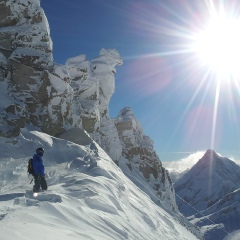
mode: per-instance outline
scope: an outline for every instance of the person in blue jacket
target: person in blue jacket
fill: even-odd
[[[36,154],[34,154],[33,158],[33,162],[34,178],[34,182],[33,191],[35,192],[39,192],[41,186],[42,190],[47,190],[47,183],[45,179],[45,175],[43,162],[42,157],[44,153],[44,149],[42,148],[37,148],[36,150]]]

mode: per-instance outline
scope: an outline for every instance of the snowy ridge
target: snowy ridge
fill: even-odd
[[[92,239],[105,240],[132,239],[145,240],[166,239],[187,240],[200,239],[201,235],[192,227],[180,215],[167,212],[152,202],[149,197],[132,183],[96,143],[89,138],[90,144],[81,146],[68,141],[52,137],[44,133],[22,129],[20,137],[9,139],[1,138],[0,179],[0,205],[1,213],[0,218],[1,240],[13,238],[20,240],[28,238],[51,240],[49,239]],[[46,168],[46,177],[49,187],[49,191],[41,193],[35,197],[27,190],[31,188],[30,181],[26,176],[27,153],[31,156],[32,150],[40,145],[45,148],[44,160]],[[182,224],[188,225],[189,232]],[[198,238],[193,235],[190,231],[195,232]]]

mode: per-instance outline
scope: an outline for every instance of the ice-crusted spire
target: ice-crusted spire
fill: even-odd
[[[115,82],[116,66],[120,66],[123,62],[118,52],[114,49],[101,49],[100,52],[100,57],[96,58],[91,61],[91,68],[93,72],[99,83],[99,105],[101,117],[108,117],[109,111],[108,106],[111,98],[115,90]]]
[[[133,135],[137,136],[141,138],[142,141],[143,137],[143,131],[141,126],[137,119],[135,117],[131,107],[126,107],[121,110],[120,111],[115,121],[116,122],[118,127],[121,128],[121,124],[122,125],[126,128],[125,130],[129,129],[128,130],[132,131],[132,135]],[[128,134],[130,133],[126,132],[122,134]],[[151,143],[152,145],[152,141],[150,139]]]
[[[137,179],[143,176],[148,184],[152,185],[152,193],[147,192],[152,198],[156,202],[163,201],[169,207],[174,210],[178,209],[177,208],[175,198],[174,191],[171,180],[167,171],[163,168],[159,158],[156,153],[154,149],[153,142],[149,137],[145,135],[142,128],[140,124],[135,117],[131,108],[132,107],[124,107],[120,112],[118,116],[115,120],[115,123],[121,143],[122,147],[122,158],[120,158],[119,165],[125,172],[129,167],[129,170],[135,174],[134,182],[142,182]],[[146,188],[143,186],[138,186],[142,189]],[[131,173],[125,173],[128,174],[131,176]]]
[[[135,118],[131,107],[126,107],[121,110],[120,111],[118,115],[118,119],[127,120]]]

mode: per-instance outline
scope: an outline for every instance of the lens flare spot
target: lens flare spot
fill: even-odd
[[[129,65],[129,74],[130,78],[128,81],[130,85],[134,85],[134,88],[138,91],[144,94],[150,94],[157,93],[163,90],[168,86],[171,81],[171,77],[172,77],[170,68],[167,62],[161,58],[159,57],[153,56],[143,57],[135,60],[130,64]]]

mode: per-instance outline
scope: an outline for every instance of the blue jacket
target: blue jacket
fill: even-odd
[[[38,154],[34,154],[33,159],[33,166],[34,174],[37,175],[42,175],[43,177],[44,173],[44,167],[43,163],[42,156]]]

